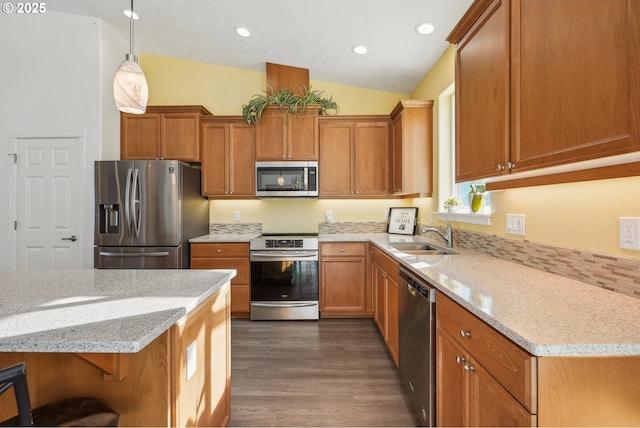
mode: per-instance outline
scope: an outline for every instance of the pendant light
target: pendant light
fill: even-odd
[[[119,111],[127,113],[141,114],[145,113],[148,100],[148,87],[146,79],[142,70],[138,62],[137,56],[133,54],[133,47],[134,43],[133,30],[134,25],[133,0],[131,0],[130,29],[130,52],[126,54],[125,61],[122,62],[115,75],[113,85],[114,97],[116,105]]]

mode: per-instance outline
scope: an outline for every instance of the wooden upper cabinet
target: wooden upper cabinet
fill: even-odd
[[[390,121],[388,116],[333,116],[320,119],[319,130],[320,135],[319,186],[320,197],[388,197],[390,193]]]
[[[456,67],[456,181],[465,181],[622,154],[640,150],[640,33],[640,5],[635,0],[602,0],[589,2],[587,8],[583,0],[524,0],[502,1],[476,0],[449,37],[449,41],[457,44]]]
[[[256,124],[256,161],[308,160],[318,160],[318,109],[314,106],[308,106],[304,112],[300,111],[293,113],[289,112],[274,105],[266,107],[260,119]]]
[[[121,159],[173,159],[191,162],[200,162],[200,118],[211,113],[202,106],[148,106],[145,114],[139,115],[135,114],[121,113]]]
[[[587,8],[583,0],[523,0],[512,3],[512,92],[516,97],[512,121],[513,125],[511,155],[511,161],[515,163],[514,172],[529,169],[625,153],[640,149],[640,33],[640,6],[636,0],[605,0],[589,2]]]
[[[254,157],[254,127],[245,123],[241,117],[220,117],[203,118],[201,125],[202,151],[202,194],[211,198],[255,198]]]
[[[431,196],[433,187],[433,156],[432,141],[433,137],[432,112],[433,100],[406,100],[398,103],[391,114],[392,126],[392,153],[393,157],[392,174],[392,192],[397,195]]]
[[[509,74],[509,2],[493,1],[458,44],[456,55],[456,142],[455,146],[456,160],[456,182],[498,175],[506,172],[505,166],[509,159],[509,113],[510,109]]]

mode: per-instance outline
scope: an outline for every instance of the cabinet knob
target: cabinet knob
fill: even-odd
[[[221,253],[222,252],[221,249],[217,249],[217,253]]]
[[[462,356],[458,356],[460,355],[456,356],[456,363],[466,362],[466,357]]]
[[[342,247],[341,252],[345,252],[345,248],[343,248]]]
[[[501,171],[505,169],[505,166],[502,164],[498,164],[496,168],[496,171]]]
[[[516,167],[516,164],[511,162],[510,163],[509,161],[507,165],[509,169],[512,169]]]
[[[464,370],[467,372],[475,372],[475,366],[473,365],[469,365],[465,364],[464,366]]]
[[[463,338],[467,337],[471,337],[471,332],[469,330],[465,331],[466,330],[460,330],[461,337]]]
[[[386,278],[386,274],[384,273],[383,273],[379,275],[381,276],[379,277]]]

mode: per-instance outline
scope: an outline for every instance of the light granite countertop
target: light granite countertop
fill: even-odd
[[[245,234],[239,233],[213,233],[189,239],[189,242],[194,243],[202,243],[225,242],[249,242],[250,240],[262,236],[258,233],[249,233]]]
[[[85,352],[130,353],[139,351],[217,291],[236,274],[235,270],[111,270],[81,269],[77,270],[40,270],[18,271],[0,270],[0,284],[4,294],[0,305],[0,352]]]
[[[416,256],[404,253],[391,247],[390,243],[412,241],[437,243],[418,236],[382,234],[320,234],[320,242],[355,241],[368,241],[372,242],[445,294],[535,356],[577,356],[640,355],[640,300],[564,277],[471,251],[458,249],[458,255],[438,255]]]

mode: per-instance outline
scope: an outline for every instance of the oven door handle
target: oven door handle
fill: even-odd
[[[284,307],[289,308],[302,307],[317,306],[317,302],[290,303],[263,303],[253,302],[252,301],[251,306],[262,307],[277,307],[281,308]]]
[[[316,257],[317,259],[318,253],[316,252],[311,252],[291,254],[281,253],[283,252],[277,253],[266,252],[262,253],[252,252],[250,255],[251,261],[258,261],[262,258],[267,259],[277,259],[285,261],[290,260],[301,258],[311,258]]]

